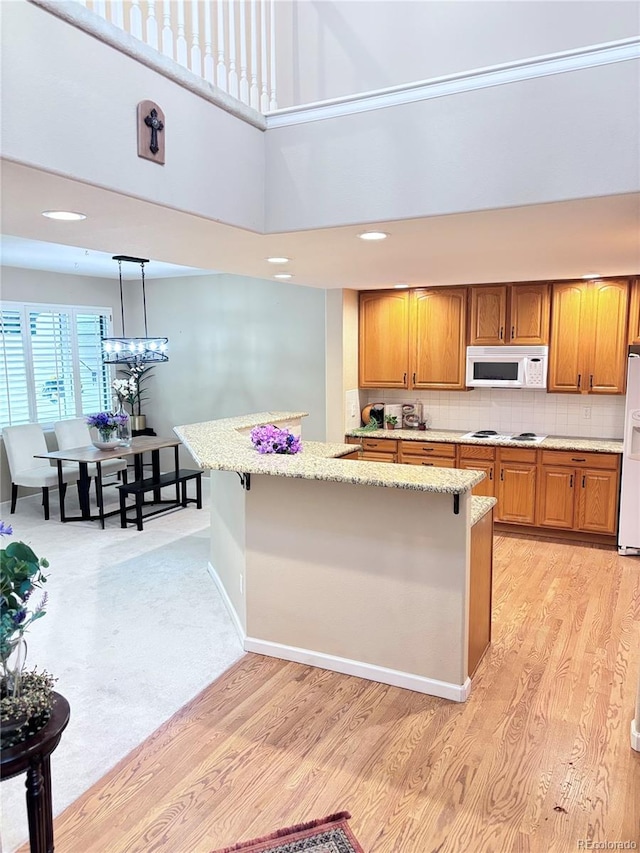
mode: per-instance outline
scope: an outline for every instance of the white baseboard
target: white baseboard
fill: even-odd
[[[240,641],[244,644],[246,634],[238,615],[217,573],[209,561],[207,564],[207,570],[220,594],[227,609],[238,634]]]
[[[636,725],[636,720],[632,720],[631,725],[631,746],[634,751],[640,752],[640,729]]]
[[[467,677],[462,685],[437,680],[375,665],[343,658],[323,653],[262,640],[250,637],[244,637],[244,649],[248,651],[321,668],[378,682],[458,702],[464,702],[468,698],[471,688],[471,680]]]

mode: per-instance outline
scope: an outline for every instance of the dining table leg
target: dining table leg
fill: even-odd
[[[152,451],[152,476],[154,481],[158,482],[160,479],[160,451],[158,449]],[[153,498],[155,502],[161,502],[161,489],[159,488],[153,490]]]
[[[97,460],[96,467],[96,482],[95,486],[96,490],[96,500],[98,509],[98,513],[101,524],[101,528],[105,529],[104,500],[102,482],[101,462]]]
[[[90,520],[90,479],[88,473],[88,464],[85,462],[79,462],[79,486],[78,484],[81,513],[83,520]]]
[[[58,485],[59,493],[60,521],[64,523],[66,520],[65,507],[66,485],[63,480],[62,465],[62,460],[56,460],[57,464]]]

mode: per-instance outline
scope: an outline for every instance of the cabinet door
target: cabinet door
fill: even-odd
[[[507,285],[501,286],[477,286],[471,288],[470,345],[497,345],[504,344],[508,333],[506,326]]]
[[[460,461],[457,466],[459,469],[474,470],[478,470],[485,473],[485,479],[475,486],[472,490],[472,495],[481,496],[489,496],[493,497],[495,495],[494,472],[495,466],[493,462],[469,460],[465,459]]]
[[[499,464],[499,478],[497,484],[497,520],[522,524],[534,524],[535,516],[536,468],[533,464],[523,463],[508,462]]]
[[[439,288],[412,291],[411,354],[411,387],[418,389],[449,390],[465,390],[466,349],[466,307],[467,293],[466,288]]]
[[[577,472],[581,480],[578,494],[576,528],[584,531],[611,534],[616,533],[618,490],[618,473],[613,471],[595,470],[586,470]]]
[[[630,296],[629,329],[629,335],[628,339],[630,344],[640,344],[640,279],[632,281]]]
[[[586,306],[587,290],[584,282],[569,282],[553,285],[552,292],[551,330],[549,352],[548,390],[567,393],[580,393],[588,383],[588,379],[583,361],[582,339],[587,330],[584,326],[586,321]]]
[[[537,487],[537,525],[565,529],[572,529],[574,525],[574,513],[576,477],[580,477],[580,472],[576,472],[574,468],[551,467],[541,466],[539,479]]]
[[[589,393],[614,394],[621,394],[625,393],[626,371],[628,284],[626,280],[593,282],[589,284],[589,300],[590,328],[584,342],[589,351],[589,364],[588,387]]]
[[[409,292],[367,292],[360,295],[359,330],[359,385],[363,388],[407,388],[408,373],[409,327]]]
[[[544,345],[548,344],[550,311],[549,288],[548,284],[533,284],[531,285],[513,285],[510,289],[510,316],[509,343],[515,345]]]

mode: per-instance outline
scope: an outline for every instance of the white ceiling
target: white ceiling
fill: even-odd
[[[380,243],[366,243],[356,238],[363,224],[309,231],[262,235],[209,220],[5,161],[2,176],[2,261],[3,265],[94,276],[114,277],[118,273],[114,253],[151,259],[144,273],[151,278],[201,274],[214,271],[266,279],[285,269],[293,274],[292,284],[331,288],[385,288],[402,282],[411,286],[576,278],[593,272],[603,276],[640,274],[640,193],[584,199],[549,204],[400,221],[367,223],[366,227],[388,231],[391,237]],[[87,219],[79,222],[59,222],[41,217],[41,211],[50,209],[76,210],[87,214]],[[272,255],[291,257],[288,266],[275,268],[265,260]]]

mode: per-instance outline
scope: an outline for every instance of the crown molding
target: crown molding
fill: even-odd
[[[527,80],[627,61],[640,59],[640,38],[631,38],[517,61],[434,78],[420,82],[397,86],[352,96],[348,96],[274,111],[266,114],[266,127],[270,129],[322,120],[365,112],[502,85],[516,83]]]

